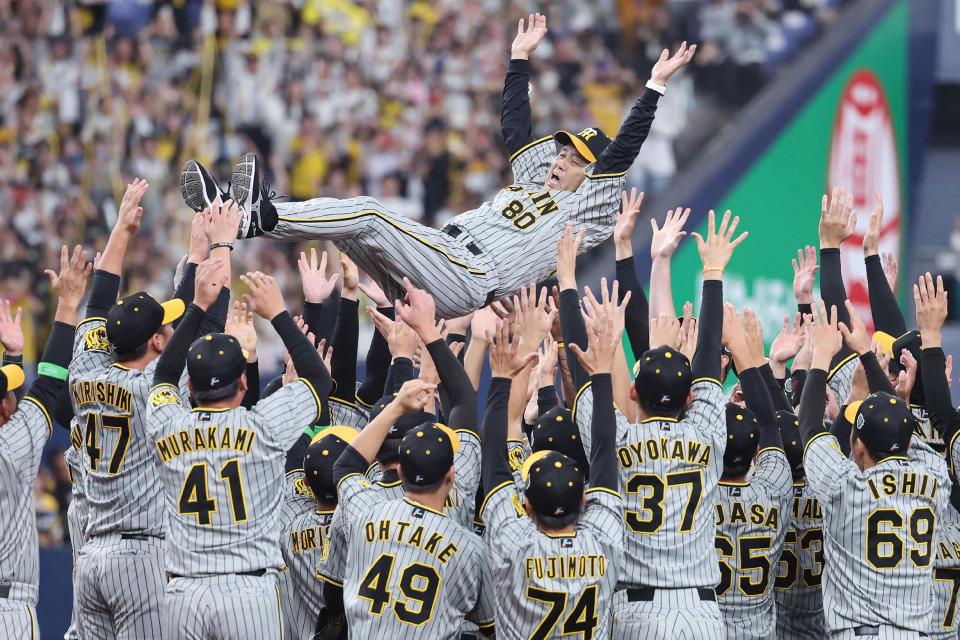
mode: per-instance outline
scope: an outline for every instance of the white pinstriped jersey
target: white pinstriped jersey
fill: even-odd
[[[33,490],[43,448],[52,432],[52,422],[47,412],[38,401],[28,395],[21,400],[17,409],[6,423],[0,429],[0,530],[3,534],[0,538],[0,583],[9,583],[10,589],[7,599],[36,606],[38,597],[39,565],[38,538]]]
[[[87,467],[84,460],[82,450],[83,437],[77,419],[73,418],[70,423],[70,432],[71,446],[64,451],[64,461],[69,471],[72,487],[72,496],[71,503],[85,512],[89,507],[86,495],[86,471]]]
[[[728,624],[728,637],[768,638],[772,636],[775,620],[772,589],[776,564],[781,552],[788,522],[792,480],[789,464],[782,449],[769,448],[760,452],[755,461],[753,470],[746,482],[720,482],[719,497],[716,507],[716,549],[720,564],[720,580],[717,587],[718,604]],[[743,622],[753,620],[748,629]]]
[[[495,295],[502,297],[531,282],[539,282],[553,272],[556,266],[556,242],[568,223],[586,231],[579,253],[585,252],[612,236],[624,181],[624,173],[592,176],[593,167],[588,167],[587,176],[576,192],[546,190],[544,184],[549,166],[557,152],[552,136],[535,141],[516,154],[512,160],[515,183],[500,190],[494,197],[477,208],[454,217],[449,223],[464,229],[496,264],[499,282]]]
[[[835,395],[838,405],[845,403],[851,389],[853,380],[854,373],[859,362],[856,354],[851,354],[847,360],[833,369],[829,374],[828,385]]]
[[[631,425],[621,413],[616,413],[618,459],[626,529],[624,563],[620,577],[621,585],[672,588],[712,587],[719,581],[719,569],[714,548],[715,524],[714,520],[718,483],[722,469],[726,437],[725,408],[726,399],[721,386],[714,380],[698,380],[692,385],[693,401],[681,420],[653,419]],[[593,395],[589,383],[578,394],[573,409],[586,455],[590,456]]]
[[[317,420],[320,413],[320,400],[308,381],[300,379],[284,387],[249,410],[242,407],[231,409],[184,409],[178,388],[168,384],[157,385],[150,393],[147,429],[159,465],[168,514],[167,572],[190,577],[282,568],[283,564],[279,546],[278,516],[284,492],[284,466],[286,454],[305,429]]]
[[[521,440],[508,440],[507,445],[507,458],[514,480],[515,486],[519,488],[525,486],[525,482],[522,477],[521,473],[521,469],[524,462],[531,454],[531,448],[529,443],[525,438]]]
[[[81,453],[87,468],[86,490],[90,509],[87,531],[89,537],[108,533],[135,532],[156,536],[164,535],[165,517],[162,490],[154,457],[152,444],[146,434],[147,399],[158,359],[153,361],[142,372],[113,362],[111,346],[106,337],[105,319],[94,317],[79,323],[75,334],[73,358],[69,367],[71,400],[82,439]]]
[[[945,462],[926,444],[914,437],[907,455],[888,458],[866,471],[860,471],[856,464],[842,454],[834,436],[823,432],[807,443],[804,464],[811,493],[821,502],[824,519],[824,542],[827,561],[823,576],[823,605],[828,627],[834,632],[863,625],[891,625],[902,629],[926,633],[930,628],[933,605],[930,598],[933,558],[936,548],[937,522],[946,509],[950,488]]]
[[[362,406],[349,403],[336,398],[330,398],[328,403],[330,416],[330,424],[338,426],[349,426],[359,430],[365,427],[368,421],[368,415],[366,410]]]
[[[505,483],[487,495],[482,514],[487,525],[485,541],[492,574],[497,588],[497,637],[507,640],[556,639],[563,637],[606,638],[610,632],[613,595],[623,554],[623,505],[620,496],[606,489],[591,489],[586,492],[587,502],[578,520],[575,534],[549,535],[540,532],[525,512],[515,483]]]
[[[351,474],[341,480],[338,488],[339,503],[336,515],[344,519],[348,548],[343,586],[345,610],[351,637],[367,640],[457,639],[465,618],[485,628],[492,625],[494,617],[493,585],[480,538],[445,515],[406,499],[389,500],[360,474]]]
[[[281,549],[286,566],[285,578],[289,580],[289,593],[283,588],[284,612],[293,627],[294,637],[304,640],[312,639],[318,616],[324,605],[320,568],[329,553],[329,534],[334,512],[312,509],[301,514],[286,525],[284,533],[281,538]]]
[[[957,609],[960,604],[960,514],[952,505],[948,505],[937,524],[938,541],[934,561],[932,592],[934,606],[929,637],[938,640],[956,640],[958,633],[958,613]]]
[[[910,410],[917,422],[914,433],[935,450],[939,452],[945,451],[946,445],[938,432],[933,427],[926,408],[922,406],[911,405]]]
[[[793,485],[792,501],[784,546],[780,557],[774,591],[777,605],[778,634],[785,638],[821,638],[826,636],[821,585],[825,561],[822,507],[804,481]]]

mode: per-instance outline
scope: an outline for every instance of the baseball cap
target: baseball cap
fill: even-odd
[[[612,141],[601,129],[594,127],[588,127],[575,134],[565,130],[557,131],[554,135],[554,139],[557,144],[558,148],[568,144],[574,146],[578,153],[591,164],[595,162],[600,155]]]
[[[637,373],[634,383],[638,397],[654,409],[674,412],[684,407],[692,384],[692,371],[688,358],[681,352],[665,345],[649,350],[641,355],[636,367]]]
[[[549,411],[538,417],[536,423],[531,432],[531,447],[534,452],[544,450],[551,450],[559,452],[572,459],[586,469],[588,463],[580,437],[578,428],[569,409],[557,405]]]
[[[212,391],[225,388],[237,381],[245,370],[246,364],[247,352],[241,348],[239,342],[232,336],[221,333],[210,333],[196,340],[189,348],[187,360],[187,368],[190,379],[192,390],[196,392]]]
[[[397,439],[401,438],[411,429],[422,424],[432,422],[436,419],[434,415],[424,411],[420,411],[412,413],[405,414],[398,419],[391,427],[385,439]],[[368,423],[376,418],[393,400],[399,394],[393,393],[380,398],[370,409]]]
[[[333,466],[337,460],[347,447],[357,436],[357,431],[350,426],[330,426],[317,433],[312,439],[305,453],[303,468],[305,478],[315,497],[320,500],[331,501],[337,498],[336,486],[333,481]]]
[[[581,467],[570,458],[556,451],[540,451],[530,455],[521,468],[521,476],[528,484],[524,495],[529,499],[535,513],[540,516],[563,517],[577,512],[580,507],[584,486],[584,477]]]
[[[429,486],[441,480],[453,464],[455,453],[459,450],[460,442],[455,432],[444,425],[427,421],[409,430],[401,439],[399,446],[399,464],[405,481],[416,486]]]
[[[109,309],[106,319],[106,330],[108,339],[116,351],[122,353],[133,351],[148,341],[161,327],[178,319],[185,312],[185,304],[181,299],[175,298],[163,303],[159,302],[146,292],[141,291],[123,298]]]
[[[844,416],[853,426],[854,438],[861,439],[873,457],[879,461],[887,457],[904,453],[908,448],[914,429],[915,419],[908,405],[899,398],[885,392],[877,392],[867,396],[864,400],[850,403],[844,411]]]
[[[15,364],[10,364],[0,367],[0,396],[4,396],[7,392],[15,390],[23,384],[25,379],[25,375],[21,367]]]
[[[796,415],[790,411],[780,410],[775,415],[777,425],[780,432],[784,450],[795,479],[804,476],[803,457],[803,442],[799,430],[799,421]]]
[[[919,364],[921,353],[921,339],[919,331],[909,331],[896,339],[892,344],[891,349],[891,355],[890,368],[892,373],[898,373],[903,370],[900,360],[901,355],[905,349],[910,351]]]
[[[750,410],[729,402],[726,406],[726,416],[727,438],[723,460],[725,467],[740,467],[749,465],[757,451],[759,439],[759,425],[755,414]]]

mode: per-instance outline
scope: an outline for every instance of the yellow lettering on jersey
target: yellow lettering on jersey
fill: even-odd
[[[597,579],[603,577],[606,572],[606,558],[601,554],[576,554],[565,556],[530,556],[525,558],[525,569],[527,581],[537,581],[545,579],[557,580],[576,579]]]
[[[298,531],[290,531],[293,554],[298,554],[304,551],[310,551],[318,548],[316,537],[316,530],[312,527]]]
[[[390,533],[391,521],[387,520],[382,520],[379,522],[378,535],[378,541],[386,541],[390,539]]]
[[[904,471],[900,476],[890,473],[886,473],[880,476],[878,481],[876,477],[867,478],[867,485],[874,500],[880,500],[885,497],[896,495],[922,496],[932,499],[936,496],[937,482],[927,474],[914,471]]]
[[[729,505],[718,503],[716,507],[716,525],[744,525],[749,524],[774,530],[779,529],[779,508],[775,506],[767,507],[758,503],[750,503],[746,504],[736,501]],[[729,511],[725,510],[729,506]]]
[[[803,498],[795,497],[793,503],[793,516],[794,520],[802,519],[807,520],[822,520],[822,510],[819,501],[813,498],[807,497]]]
[[[409,522],[388,520],[367,521],[364,526],[364,540],[370,544],[377,542],[393,541],[418,548],[437,557],[440,562],[445,564],[459,550],[456,545],[447,541],[441,533],[428,531],[422,526],[412,526]]]
[[[104,381],[82,381],[71,384],[71,388],[75,403],[79,407],[88,404],[104,404],[122,412],[128,413],[132,412],[132,393],[125,387]],[[177,400],[174,395],[174,403]]]
[[[658,460],[679,461],[703,467],[709,466],[712,454],[712,449],[711,445],[692,440],[674,440],[665,437],[658,439],[651,439],[625,445],[618,448],[617,454],[620,465],[624,468],[641,465],[648,460]]]
[[[248,429],[239,428],[234,430],[229,427],[207,426],[205,431],[199,427],[181,430],[154,442],[162,461],[166,463],[179,456],[197,450],[223,450],[236,451],[243,454],[251,454],[256,434]]]
[[[410,538],[407,542],[407,544],[417,547],[421,547],[422,543],[422,538],[424,530],[422,526],[418,526],[414,529]]]

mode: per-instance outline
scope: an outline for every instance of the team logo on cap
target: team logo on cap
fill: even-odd
[[[857,430],[862,430],[863,427],[865,423],[865,419],[861,412],[861,414],[857,417],[855,425]]]
[[[576,135],[582,138],[585,140],[589,140],[599,134],[595,128],[585,128]]]
[[[218,385],[220,381],[218,377],[211,377],[210,382],[211,387]]]

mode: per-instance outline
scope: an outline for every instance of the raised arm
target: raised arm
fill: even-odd
[[[419,345],[419,337],[414,330],[401,320],[394,320],[377,310],[368,308],[368,312],[378,331],[385,336],[389,352],[392,358],[388,367],[382,395],[391,395],[399,390],[406,381],[414,378],[413,358]]]
[[[631,166],[648,134],[654,118],[658,100],[665,91],[668,80],[685,65],[690,62],[697,48],[697,44],[688,47],[685,41],[672,57],[665,48],[654,66],[644,92],[637,100],[616,136],[596,161],[593,174],[598,175],[626,172]]]
[[[547,34],[547,17],[538,13],[529,16],[526,22],[521,18],[518,24],[517,34],[512,44],[510,61],[504,84],[501,118],[501,130],[509,155],[512,156],[533,140],[532,127],[532,116],[529,97],[529,81],[532,69],[528,58]]]
[[[804,384],[799,407],[800,433],[805,444],[818,435],[827,431],[823,421],[826,405],[826,385],[828,370],[832,359],[841,347],[843,340],[837,325],[837,313],[835,308],[831,308],[829,314],[825,304],[821,301],[813,306],[811,335],[812,355],[811,366]]]
[[[849,323],[839,322],[838,327],[848,348],[860,358],[868,386],[869,393],[875,393],[881,391],[895,395],[895,390],[888,377],[881,367],[872,349],[870,337],[862,320],[850,301],[846,299],[844,303]]]
[[[448,406],[442,407],[449,427],[456,429],[464,429],[477,434],[479,429],[479,418],[477,412],[476,393],[463,367],[443,338],[433,321],[436,315],[435,304],[432,296],[426,292],[416,288],[405,278],[406,301],[397,301],[396,314],[404,322],[414,329],[426,347],[437,371],[441,383],[445,389]]]
[[[869,299],[875,328],[896,338],[907,332],[905,320],[884,270],[879,253],[879,243],[884,211],[881,197],[878,191],[875,195],[875,206],[869,218],[868,230],[863,239],[863,248],[867,279]]]
[[[331,374],[335,383],[335,397],[353,403],[356,399],[356,366],[358,351],[359,327],[359,309],[358,294],[359,272],[356,264],[343,253],[340,253],[340,262],[343,279],[343,285],[336,326],[332,340],[333,353],[331,359]]]
[[[726,211],[720,223],[719,228],[715,228],[715,213],[711,210],[708,215],[707,239],[696,232],[691,233],[696,239],[703,268],[703,285],[702,300],[698,328],[699,332],[697,346],[691,365],[695,381],[704,378],[719,381],[720,375],[720,351],[723,323],[723,296],[722,277],[734,250],[749,234],[743,231],[735,240],[734,234],[739,223],[739,217],[731,217],[731,211]]]
[[[567,347],[577,345],[584,351],[587,347],[588,339],[581,311],[576,278],[576,258],[584,233],[581,229],[574,237],[572,225],[567,225],[563,236],[558,242],[558,257],[557,272],[560,307],[558,311],[564,340]],[[575,393],[588,381],[588,377],[574,358],[566,358]]]
[[[807,245],[802,249],[798,249],[796,259],[791,260],[794,276],[792,285],[798,311],[801,315],[801,322],[804,315],[808,315],[812,312],[813,296],[813,288],[819,268],[817,261],[817,248]]]
[[[651,318],[656,318],[663,314],[676,317],[671,280],[671,259],[681,240],[687,234],[683,229],[691,210],[678,207],[675,211],[668,211],[663,226],[659,227],[655,219],[651,219],[652,234],[651,244],[650,303],[649,314]]]
[[[765,366],[764,347],[761,324],[752,310],[746,309],[743,314],[740,336],[734,336],[728,345],[739,373],[739,378],[746,405],[756,416],[760,426],[759,449],[774,448],[783,449],[782,437],[776,422],[774,401],[762,377],[761,368]]]
[[[947,293],[943,285],[942,277],[937,276],[935,286],[931,273],[925,273],[913,287],[917,324],[920,331],[923,348],[920,361],[921,376],[923,377],[926,406],[933,426],[948,445],[960,428],[960,413],[952,405],[949,385],[946,373],[946,361],[942,347],[942,339],[941,330],[948,314]]]
[[[378,326],[374,330],[365,360],[364,379],[358,389],[356,394],[358,402],[368,407],[372,406],[382,396],[391,362],[391,354],[386,336]],[[365,283],[362,276],[358,286],[368,299],[368,311],[374,307],[386,318],[394,320],[395,314],[393,306],[379,286],[371,281]]]
[[[248,352],[246,369],[247,383],[247,391],[242,401],[242,406],[248,409],[252,408],[260,399],[259,369],[256,350],[258,341],[252,312],[248,310],[246,303],[235,301],[232,308],[232,312],[227,319],[224,332],[237,339],[242,349]]]
[[[324,339],[330,344],[338,315],[339,299],[335,294],[335,287],[340,277],[340,273],[335,273],[328,278],[326,274],[327,264],[327,254],[323,251],[318,262],[317,250],[311,247],[309,257],[302,251],[298,263],[304,297],[303,321],[309,326],[317,344]]]
[[[633,188],[629,196],[625,190],[622,194],[622,205],[613,234],[616,259],[616,278],[619,283],[621,298],[629,292],[631,296],[630,303],[627,309],[625,328],[635,360],[649,348],[649,306],[647,298],[636,274],[632,242],[633,233],[644,195]]]
[[[844,302],[847,296],[842,276],[840,249],[842,243],[853,234],[856,228],[856,214],[853,208],[853,196],[841,187],[835,187],[830,197],[824,194],[821,203],[821,215],[818,229],[821,259],[821,296],[827,308],[837,307],[838,322],[849,323],[849,318]],[[852,350],[845,344],[835,357],[830,369],[852,358]]]

